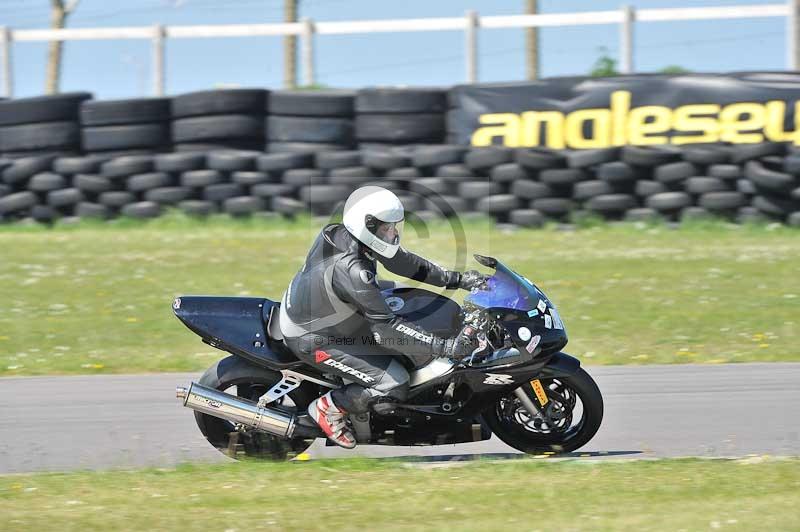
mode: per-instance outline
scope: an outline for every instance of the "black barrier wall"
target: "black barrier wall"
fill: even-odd
[[[794,145],[793,135],[795,75],[747,74],[748,93],[726,94],[716,103],[686,103],[701,93],[681,90],[682,85],[722,84],[724,76],[649,76],[647,87],[671,86],[675,94],[653,92],[646,101],[635,95],[642,85],[628,85],[634,97],[624,101],[617,95],[630,77],[608,80],[557,80],[526,84],[529,104],[510,97],[496,86],[476,86],[445,89],[367,89],[359,91],[269,91],[257,89],[207,91],[166,98],[96,101],[87,92],[0,102],[0,222],[27,219],[50,222],[59,218],[132,216],[152,218],[171,205],[197,216],[219,211],[239,215],[268,212],[292,215],[305,209],[321,215],[330,214],[353,189],[365,184],[378,184],[397,192],[409,211],[424,217],[473,212],[483,212],[502,222],[535,227],[549,220],[565,221],[591,213],[610,219],[678,219],[713,214],[740,221],[766,219],[800,226],[800,149]],[[563,138],[557,149],[443,144],[463,133],[473,141],[507,142],[507,138],[480,130],[458,132],[467,111],[481,117],[477,100],[507,109],[507,121],[539,121],[538,139],[529,132],[515,138],[546,145],[556,142],[546,135],[559,130],[593,141],[595,133],[615,142],[647,144],[666,139],[663,146],[617,146],[594,148]],[[542,93],[569,102],[571,110],[561,118],[547,110],[529,111]],[[590,107],[598,103],[564,89],[566,84],[614,98],[618,107]],[[630,115],[645,126],[644,138],[615,129],[615,124],[631,123]],[[684,143],[687,131],[699,140],[720,142]],[[712,116],[734,120],[723,128]],[[759,102],[735,100],[759,95]],[[768,122],[782,112],[782,121]]]

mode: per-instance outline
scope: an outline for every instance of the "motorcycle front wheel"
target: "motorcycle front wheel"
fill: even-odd
[[[541,379],[540,382],[548,400],[543,404],[537,397],[532,382],[519,387],[538,410],[536,414],[531,413],[517,393],[513,392],[499,399],[483,413],[484,419],[495,435],[508,445],[526,453],[536,454],[547,453],[565,453],[573,451],[588,443],[600,427],[603,416],[603,400],[599,388],[586,371],[581,368],[575,374],[565,377]]]
[[[222,453],[236,459],[250,458],[260,460],[284,460],[292,457],[309,447],[315,440],[296,437],[288,441],[264,432],[252,431],[238,431],[230,421],[199,412],[194,412],[196,423],[207,440]],[[281,374],[253,364],[237,356],[230,356],[219,361],[208,369],[198,381],[202,385],[253,401],[255,401],[281,379]],[[317,396],[302,385],[277,401],[276,406],[295,413],[299,410],[304,411],[307,405]]]

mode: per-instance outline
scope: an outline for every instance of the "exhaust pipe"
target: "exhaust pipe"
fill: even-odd
[[[192,382],[188,389],[179,386],[176,390],[176,397],[183,400],[183,405],[194,410],[235,423],[241,424],[249,428],[266,432],[282,438],[291,438],[294,434],[297,418],[293,416],[272,408],[266,407],[259,408],[255,402],[244,399]]]

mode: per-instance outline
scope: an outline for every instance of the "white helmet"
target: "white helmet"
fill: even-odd
[[[377,253],[387,258],[392,258],[398,250],[404,217],[404,209],[398,197],[390,191],[378,186],[365,186],[354,191],[348,198],[344,206],[343,223],[347,230],[359,241]]]

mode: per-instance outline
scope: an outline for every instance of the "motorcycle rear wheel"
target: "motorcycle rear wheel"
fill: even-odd
[[[210,443],[221,452],[234,459],[253,459],[269,461],[281,461],[292,457],[306,449],[313,443],[314,439],[294,438],[286,440],[267,433],[253,431],[237,432],[232,422],[196,411],[194,411],[195,419],[199,429]],[[239,356],[229,356],[219,361],[208,369],[198,381],[202,385],[255,401],[283,377],[280,373],[252,364]],[[288,410],[305,410],[306,406],[316,397],[313,392],[301,386],[280,399],[278,403]],[[288,396],[292,401],[282,401]]]
[[[494,434],[505,443],[523,452],[532,454],[551,453],[565,453],[573,451],[588,443],[600,427],[603,416],[603,400],[599,388],[586,371],[580,368],[575,374],[565,377],[540,380],[549,400],[542,408],[531,385],[527,383],[520,387],[530,400],[546,414],[541,416],[532,416],[521,404],[519,399],[513,392],[499,399],[482,414]],[[579,405],[580,418],[574,423],[575,412]]]

